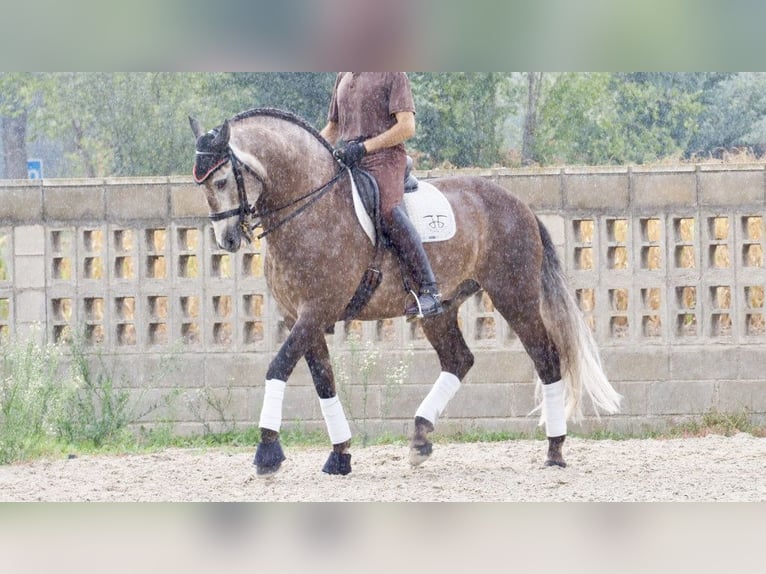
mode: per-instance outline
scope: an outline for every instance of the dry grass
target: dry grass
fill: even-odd
[[[751,413],[747,410],[737,412],[725,413],[712,408],[700,417],[689,422],[674,427],[667,433],[663,433],[663,436],[675,437],[680,436],[686,438],[714,435],[732,436],[740,433],[747,433],[757,437],[766,437],[766,427],[755,425],[752,421]]]

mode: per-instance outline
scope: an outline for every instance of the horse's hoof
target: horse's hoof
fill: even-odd
[[[350,465],[351,455],[348,453],[339,453],[332,451],[322,470],[323,472],[332,475],[348,475],[351,471],[351,463]]]
[[[559,460],[547,459],[544,465],[546,467],[556,466],[562,468],[566,468],[567,466],[566,462],[563,460]]]
[[[433,446],[431,442],[427,442],[420,445],[412,445],[410,451],[410,464],[414,467],[416,467],[423,463],[430,458],[433,450]]]
[[[258,476],[270,476],[275,474],[280,470],[282,462],[286,459],[279,441],[264,443],[262,442],[258,445],[254,460]]]
[[[264,466],[256,465],[256,472],[257,476],[265,478],[272,476],[278,473],[281,468],[281,464],[278,464],[274,466]]]

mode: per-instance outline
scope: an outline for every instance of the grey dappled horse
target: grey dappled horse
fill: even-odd
[[[348,172],[333,156],[331,146],[306,122],[287,112],[271,109],[254,109],[238,115],[206,133],[190,118],[196,141],[194,176],[205,192],[217,244],[232,253],[238,250],[258,220],[267,235],[268,248],[264,266],[267,282],[291,331],[269,366],[260,421],[261,439],[255,458],[258,474],[274,474],[285,458],[279,440],[285,384],[300,358],[307,360],[333,447],[323,471],[332,474],[350,473],[350,429],[337,394],[324,332],[341,319],[377,251],[356,220]],[[441,373],[415,414],[409,461],[417,466],[430,457],[433,447],[427,436],[475,361],[458,327],[458,309],[465,300],[483,289],[520,339],[541,380],[541,422],[545,422],[548,445],[546,465],[566,466],[561,452],[566,433],[566,420],[580,418],[583,389],[597,408],[610,413],[618,412],[620,398],[603,374],[595,342],[567,286],[549,233],[531,210],[505,189],[481,177],[458,176],[431,181],[450,201],[458,225],[456,235],[448,241],[425,244],[445,302],[443,314],[421,319],[423,331],[440,358]],[[377,320],[402,316],[408,294],[403,288],[402,273],[394,254],[386,249],[381,258],[382,283],[354,318],[361,320]]]

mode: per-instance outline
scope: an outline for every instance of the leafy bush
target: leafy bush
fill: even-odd
[[[149,389],[153,387],[156,379],[176,367],[173,354],[161,361],[159,370],[140,385],[132,384],[127,377],[117,377],[98,349],[87,349],[77,338],[67,348],[56,345],[38,343],[42,337],[36,332],[27,341],[13,340],[2,343],[2,369],[0,373],[0,464],[8,464],[66,448],[121,446],[134,444],[136,440],[132,427],[160,408],[169,407],[178,393],[172,390],[152,401],[146,400]],[[69,368],[64,364],[68,354]]]
[[[71,390],[71,381],[59,376],[62,353],[60,349],[51,345],[42,345],[31,340],[26,342],[11,341],[2,345],[2,378],[0,382],[0,465],[30,457],[55,439],[58,421],[64,416],[66,397]]]
[[[148,403],[144,401],[155,377],[137,387],[124,375],[117,381],[117,373],[107,365],[104,357],[97,348],[88,352],[81,339],[76,338],[71,343],[71,371],[76,389],[65,398],[66,414],[59,420],[58,431],[62,439],[71,444],[88,444],[98,448],[108,444],[117,444],[132,440],[131,426],[141,421],[150,414],[171,403],[178,393],[172,392]],[[166,374],[168,370],[174,368],[174,360],[170,358],[161,362],[158,377]]]

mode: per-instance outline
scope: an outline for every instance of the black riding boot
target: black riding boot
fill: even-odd
[[[418,233],[401,207],[397,205],[393,209],[390,216],[383,218],[384,230],[395,251],[407,270],[419,287],[419,293],[414,304],[405,309],[405,314],[409,320],[436,315],[442,312],[442,306],[434,274]]]

